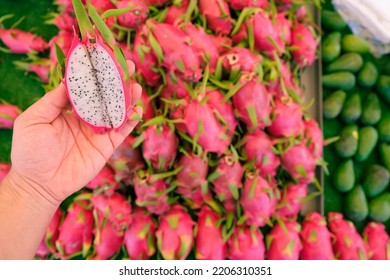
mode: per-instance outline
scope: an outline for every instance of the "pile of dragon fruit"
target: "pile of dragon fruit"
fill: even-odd
[[[315,211],[302,218],[300,211],[304,202],[322,193],[315,176],[316,168],[324,165],[322,155],[324,142],[319,124],[305,111],[310,105],[300,83],[301,72],[315,61],[319,39],[310,10],[313,1],[273,0],[89,0],[95,11],[112,32],[116,47],[125,58],[134,62],[136,67],[134,78],[143,88],[142,103],[144,114],[141,122],[114,153],[100,173],[78,193],[65,201],[55,214],[37,253],[37,258],[48,259],[233,259],[387,259],[389,238],[383,225],[371,222],[360,236],[352,224],[339,213],[329,213],[327,219]],[[78,46],[71,47],[78,24],[71,0],[57,0],[58,13],[52,21],[60,31],[49,43],[31,33],[15,29],[0,31],[0,38],[12,53],[41,53],[39,58],[18,65],[37,74],[48,89],[57,86],[63,78],[58,74],[58,46],[66,56],[71,50],[73,56],[80,56]],[[122,91],[117,91],[106,103],[116,102],[120,108],[106,106],[105,111],[89,115],[89,105],[78,105],[77,113],[88,118],[91,126],[99,131],[97,115],[103,116],[104,124],[113,125],[123,107]],[[0,118],[1,127],[12,128],[12,121],[20,112],[16,106],[0,105],[0,109],[8,118]],[[68,90],[77,77],[67,69]],[[103,55],[98,64],[107,66],[110,60]],[[6,173],[10,167],[2,164],[1,173]],[[104,50],[114,44],[102,42]],[[77,94],[70,97],[72,104],[76,103]],[[317,191],[309,191],[313,185],[318,187]],[[114,84],[117,76],[110,74]],[[100,59],[98,52],[93,59]]]

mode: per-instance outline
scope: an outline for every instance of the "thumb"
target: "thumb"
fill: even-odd
[[[51,123],[62,111],[69,103],[66,93],[65,85],[62,82],[58,87],[47,93],[39,100],[31,106],[23,113],[24,117],[28,120],[33,120],[34,122],[45,123]]]

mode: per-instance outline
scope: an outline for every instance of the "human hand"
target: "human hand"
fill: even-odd
[[[66,87],[62,84],[55,89],[48,93],[19,116],[15,121],[11,155],[12,167],[8,179],[14,188],[22,188],[25,193],[36,193],[53,204],[59,204],[69,196],[80,189],[96,176],[106,163],[113,152],[137,125],[136,116],[142,117],[142,108],[137,106],[133,108],[134,112],[130,115],[129,120],[119,132],[112,131],[105,134],[97,134],[89,127],[70,111],[70,105],[66,95]],[[140,99],[142,90],[139,84],[134,83],[131,88],[133,105]],[[134,72],[134,64],[130,61],[129,66],[130,75]]]

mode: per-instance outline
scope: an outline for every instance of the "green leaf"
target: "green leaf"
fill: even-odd
[[[159,64],[164,60],[163,49],[162,51],[161,47],[158,42],[154,35],[150,32],[149,31],[148,38],[149,42],[154,52],[156,53]]]
[[[129,6],[124,8],[118,9],[110,9],[106,11],[102,14],[102,18],[105,19],[108,17],[110,17],[122,15],[136,8],[135,6]]]
[[[113,50],[116,43],[115,37],[113,35],[110,29],[109,28],[97,12],[94,6],[92,6],[89,2],[88,5],[88,10],[91,18],[105,41]]]
[[[63,68],[65,67],[65,55],[62,50],[58,45],[57,43],[54,43],[55,47],[55,51],[58,64]]]
[[[93,26],[81,1],[79,0],[72,0],[72,2],[80,30],[82,38],[82,39],[86,39],[87,38],[87,34],[94,34],[94,30]]]
[[[128,70],[128,66],[126,61],[125,56],[122,49],[115,45],[114,46],[114,54],[116,59],[122,68],[124,73],[124,80],[127,81],[130,79],[130,75]]]

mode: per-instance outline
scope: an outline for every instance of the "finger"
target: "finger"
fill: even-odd
[[[135,106],[140,101],[142,93],[142,87],[137,83],[133,83],[131,86],[132,102],[132,106]]]
[[[65,85],[62,82],[58,87],[47,93],[39,100],[27,109],[23,114],[23,116],[26,120],[43,123],[51,123],[62,111],[69,103],[66,93]]]
[[[143,114],[143,110],[141,106],[137,106],[133,108],[133,112],[129,117],[129,119],[122,129],[118,132],[111,131],[110,133],[110,137],[114,145],[115,149],[123,142],[125,138],[129,135],[139,122],[139,119],[141,119]]]
[[[126,63],[127,63],[129,75],[132,76],[135,71],[135,66],[134,62],[133,62],[129,60],[127,60]]]

